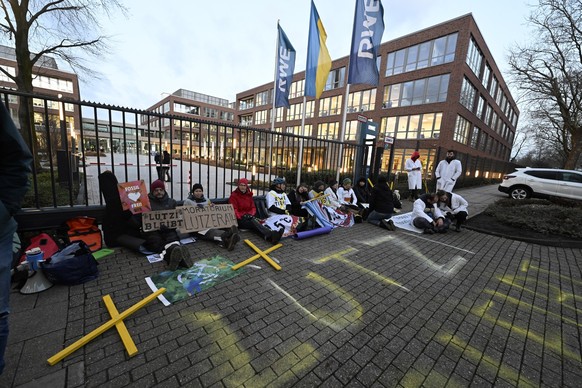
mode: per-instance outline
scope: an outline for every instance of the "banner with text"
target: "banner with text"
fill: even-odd
[[[231,204],[226,204],[201,207],[189,206],[179,207],[173,210],[155,211],[142,214],[142,228],[144,232],[158,230],[163,226],[172,229],[177,229],[181,232],[184,233],[216,228],[218,229],[227,228],[237,224],[234,210]]]

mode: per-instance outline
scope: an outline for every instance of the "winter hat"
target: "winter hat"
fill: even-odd
[[[203,186],[199,183],[197,183],[192,186],[191,192],[194,193],[195,190],[199,189],[203,191]]]
[[[384,175],[380,175],[378,178],[377,182],[380,183],[387,183],[387,177]]]
[[[151,183],[150,190],[152,193],[155,189],[160,188],[161,188],[165,190],[165,185],[163,181],[158,179]]]
[[[362,182],[366,183],[366,179],[365,177],[361,177],[358,179],[358,183],[361,182]]]
[[[238,183],[239,185],[242,184],[248,185],[248,179],[244,178],[240,178],[242,179],[239,179]]]
[[[332,179],[329,181],[329,185],[330,187],[338,183],[338,181],[334,179]]]
[[[278,177],[274,179],[273,182],[274,185],[285,184],[286,184],[285,180],[286,179],[282,177]]]
[[[342,182],[343,185],[350,184],[352,183],[351,179],[349,178],[345,178]]]
[[[418,151],[414,151],[411,156],[411,159],[418,158],[420,157],[420,155]]]

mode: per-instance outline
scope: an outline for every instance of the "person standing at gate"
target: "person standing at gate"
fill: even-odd
[[[13,236],[17,229],[17,224],[13,216],[19,210],[24,196],[29,186],[28,176],[31,170],[32,155],[13,122],[4,104],[0,103],[0,153],[0,196],[0,375],[2,374],[5,366],[4,354],[7,345],[9,330],[8,324],[11,269],[13,258]]]
[[[462,166],[460,161],[456,159],[456,151],[452,150],[448,150],[446,155],[446,159],[441,161],[438,165],[435,171],[436,183],[436,190],[443,190],[447,192],[452,192],[457,180],[460,176],[462,172]]]
[[[162,176],[161,180],[164,180],[168,182],[171,182],[171,177],[169,173],[169,169],[171,168],[171,156],[166,149],[163,152],[163,159]]]
[[[422,164],[420,160],[420,155],[418,151],[414,151],[409,159],[406,160],[405,165],[405,169],[408,173],[408,187],[410,192],[410,196],[409,201],[414,202],[418,197],[418,191],[422,189]]]
[[[163,159],[162,155],[158,152],[157,151],[154,157],[154,160],[156,164],[156,168],[157,174],[159,180],[164,180],[164,176],[162,174],[163,169],[162,162],[163,164]]]

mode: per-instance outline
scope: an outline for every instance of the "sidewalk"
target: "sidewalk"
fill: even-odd
[[[150,264],[144,257],[121,248],[99,261],[99,279],[74,287],[57,286],[36,295],[11,294],[11,327],[5,372],[0,378],[0,387],[180,387],[232,387],[353,386],[376,387],[513,386],[577,387],[582,379],[580,300],[582,296],[581,250],[541,246],[468,231],[427,236],[400,230],[392,232],[364,223],[305,240],[283,239],[283,247],[268,255],[278,260],[283,270],[277,271],[260,258],[236,277],[166,308],[156,300],[124,321],[139,353],[129,358],[115,329],[110,330],[53,367],[45,360],[110,319],[101,297],[109,294],[120,313],[151,293],[143,278],[163,271],[163,263]],[[219,254],[238,264],[254,254],[242,241],[231,253],[201,240],[187,248],[197,260]],[[469,213],[475,215],[496,199],[505,197],[493,186],[458,191],[470,202]],[[270,245],[246,231],[242,235],[264,250]],[[404,200],[404,212],[412,204]]]

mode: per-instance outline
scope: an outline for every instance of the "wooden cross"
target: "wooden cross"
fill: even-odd
[[[54,365],[108,330],[115,326],[120,336],[129,356],[133,356],[137,353],[137,349],[123,321],[125,319],[151,302],[164,292],[166,288],[161,288],[142,300],[120,314],[117,310],[110,296],[106,294],[103,298],[105,304],[109,312],[111,319],[102,325],[64,349],[48,359],[49,365]]]
[[[267,254],[283,246],[282,244],[278,244],[271,247],[263,251],[256,247],[250,240],[246,239],[243,241],[252,248],[257,254],[242,262],[233,266],[231,269],[236,270],[252,262],[257,259],[262,257],[264,259],[272,266],[277,270],[281,270],[281,268],[274,260],[270,258]]]

